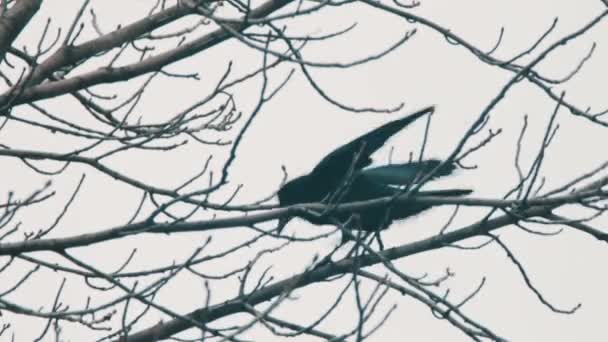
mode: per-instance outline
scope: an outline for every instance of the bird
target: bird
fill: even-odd
[[[444,163],[436,159],[366,168],[372,163],[371,155],[383,146],[388,139],[418,119],[434,112],[434,106],[429,106],[405,117],[386,123],[339,147],[324,157],[313,169],[310,173],[296,178],[283,185],[278,192],[279,203],[281,207],[307,203],[318,203],[335,204],[362,201],[402,194],[405,189],[417,184],[421,177],[439,167],[434,173],[432,179],[450,175],[456,168],[455,163]],[[311,215],[304,214],[298,215],[311,223],[317,225],[344,223],[354,216],[357,218],[356,224],[349,228],[375,232],[388,228],[393,221],[409,217],[431,208],[436,205],[410,202],[406,203],[396,203],[382,207],[375,206],[352,212],[329,212]],[[473,192],[468,189],[449,189],[447,190],[435,190],[417,191],[413,196],[444,196],[448,197],[463,196]],[[278,232],[279,234],[290,218],[280,218]]]

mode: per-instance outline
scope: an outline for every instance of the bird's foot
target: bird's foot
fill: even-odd
[[[380,231],[376,231],[378,232],[374,232],[374,239],[378,242],[379,250],[382,251],[384,250],[384,246],[383,242],[381,238]]]

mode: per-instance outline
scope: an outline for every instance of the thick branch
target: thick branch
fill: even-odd
[[[366,201],[347,203],[329,207],[323,204],[308,204],[276,209],[257,214],[251,214],[228,218],[187,222],[167,223],[157,223],[146,221],[116,227],[96,232],[64,238],[30,240],[0,244],[0,255],[15,255],[28,252],[47,250],[55,251],[97,243],[142,233],[170,233],[202,231],[217,229],[242,227],[290,216],[296,216],[303,212],[309,211],[322,212],[330,208],[333,212],[354,212],[367,208],[383,206],[396,203],[416,203],[438,205],[446,204],[476,206],[498,207],[505,208],[518,206],[531,209],[517,211],[517,219],[512,215],[501,216],[504,222],[500,227],[514,222],[522,218],[548,214],[551,210],[561,205],[574,202],[590,195],[595,196],[592,188],[588,187],[578,192],[563,196],[556,196],[549,198],[529,199],[524,202],[517,200],[502,200],[429,196],[421,196],[411,197],[405,194],[400,198],[387,197]]]
[[[519,220],[512,215],[503,215],[503,216],[474,224],[446,234],[436,236],[401,246],[385,250],[376,254],[369,254],[346,259],[338,262],[326,264],[311,271],[291,277],[244,296],[240,296],[226,302],[191,312],[186,316],[204,324],[232,314],[246,311],[245,304],[254,305],[267,301],[281,294],[285,291],[300,288],[350,271],[356,266],[360,268],[380,263],[385,259],[392,260],[435,249],[503,227]],[[128,341],[133,342],[167,338],[191,327],[189,323],[183,320],[173,319],[129,336]],[[537,207],[518,213],[519,217],[527,217],[543,215],[551,209],[547,207]]]
[[[97,54],[120,46],[125,43],[135,39],[143,34],[165,25],[193,12],[192,8],[183,5],[179,1],[178,4],[125,26],[110,33],[77,46],[63,46],[59,49],[51,56],[37,67],[30,81],[30,84],[37,84],[48,78],[51,73],[58,70],[62,67],[74,64],[79,61],[89,58]]]
[[[231,33],[226,30],[220,28],[191,42],[185,43],[174,49],[149,58],[140,62],[117,68],[107,67],[59,81],[50,82],[27,88],[22,92],[20,97],[13,102],[16,105],[61,95],[83,89],[97,84],[124,81],[146,73],[159,70],[165,66],[198,53],[216,45],[232,37]],[[292,0],[270,0],[248,13],[250,18],[262,18],[288,4]],[[252,25],[247,22],[225,24],[231,29],[240,32]],[[6,104],[10,97],[6,93],[0,96],[0,105]]]
[[[16,38],[29,22],[30,20],[39,9],[42,2],[42,0],[18,0],[0,19],[0,61],[2,61],[6,52]]]

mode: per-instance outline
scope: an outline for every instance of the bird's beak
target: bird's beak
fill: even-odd
[[[277,234],[280,234],[283,229],[291,219],[291,217],[281,217],[278,219]]]

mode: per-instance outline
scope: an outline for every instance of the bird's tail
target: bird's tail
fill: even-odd
[[[408,203],[393,208],[391,214],[392,218],[397,219],[401,219],[409,217],[417,214],[438,205],[438,204],[409,203]],[[444,190],[436,190],[418,191],[413,197],[426,196],[453,197],[463,196],[472,193],[472,190],[466,189],[449,189]]]
[[[447,190],[436,190],[418,191],[415,196],[437,196],[452,197],[468,195],[468,194],[472,193],[472,190],[468,189],[451,189]]]

